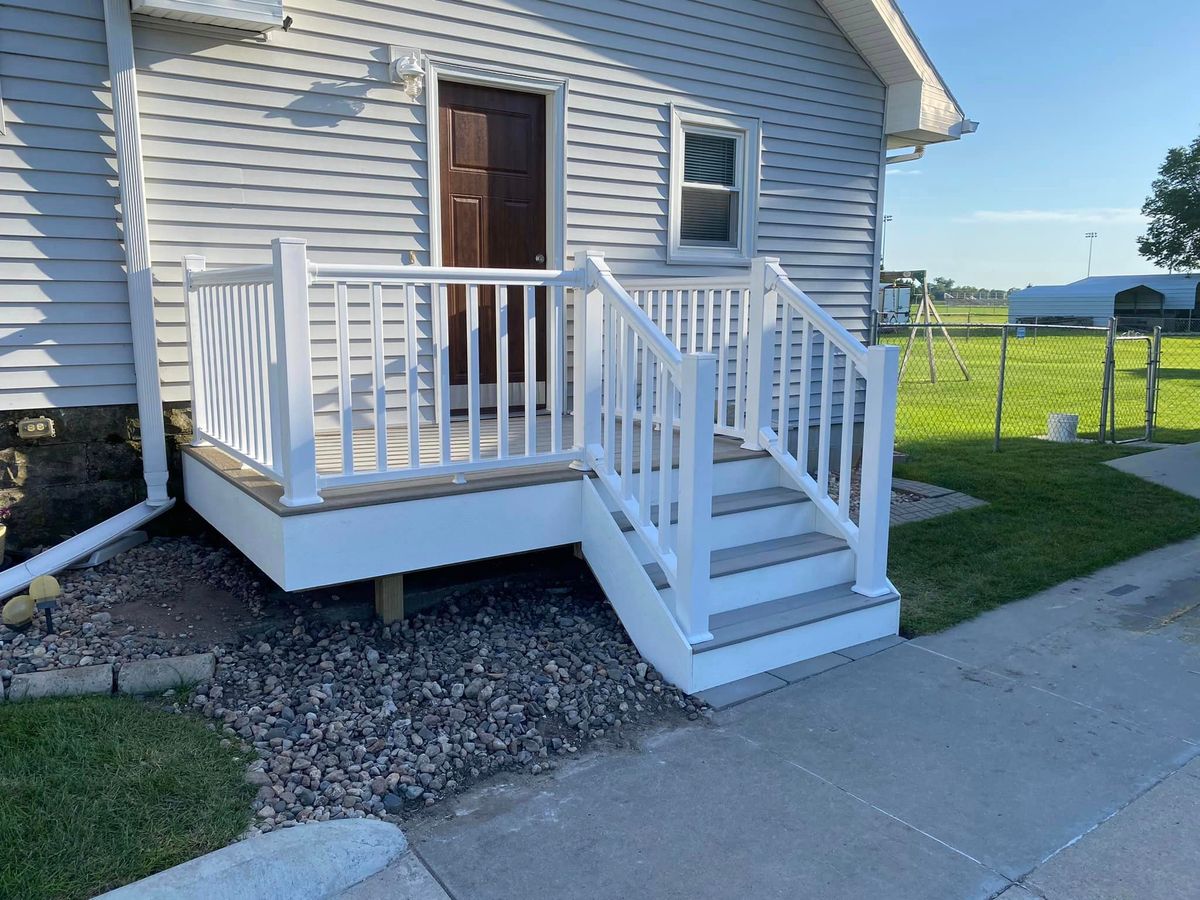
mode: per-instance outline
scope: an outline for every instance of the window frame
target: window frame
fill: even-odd
[[[761,149],[761,122],[755,118],[720,115],[670,104],[670,150],[667,259],[668,263],[720,265],[748,265],[754,254],[757,222]],[[738,192],[736,239],[732,246],[688,244],[681,241],[681,232],[684,179],[685,137],[688,132],[705,133],[737,139],[737,184],[733,189],[709,184],[686,184],[699,189]]]

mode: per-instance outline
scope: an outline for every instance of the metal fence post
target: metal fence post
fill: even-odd
[[[999,451],[1000,446],[1005,380],[1008,333],[1009,329],[1006,323],[1002,328],[999,369],[994,434],[994,451]]]
[[[1161,354],[1162,325],[1155,327],[1151,338],[1150,351],[1147,368],[1146,441],[1153,440],[1156,421],[1159,369]]]
[[[1097,442],[1105,443],[1105,430],[1109,413],[1110,395],[1112,391],[1112,377],[1114,357],[1114,349],[1116,325],[1116,317],[1110,317],[1108,323],[1103,371],[1101,404]]]

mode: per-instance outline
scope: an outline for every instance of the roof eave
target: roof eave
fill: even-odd
[[[885,124],[889,147],[895,147],[951,141],[975,130],[977,124],[967,119],[960,105],[944,81],[894,0],[818,0],[832,20],[873,70],[887,89]]]

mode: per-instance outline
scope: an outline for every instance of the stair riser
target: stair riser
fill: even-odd
[[[899,618],[899,600],[861,610],[710,651],[693,655],[692,693],[735,680],[897,633]]]
[[[780,474],[777,464],[771,458],[757,457],[755,458],[716,463],[713,466],[713,495],[719,495],[780,486]],[[679,469],[671,469],[671,497],[678,500]],[[657,490],[658,489],[657,469],[652,480],[653,502],[658,503]],[[632,480],[635,486],[635,497],[640,489],[641,473],[635,473]]]
[[[711,611],[715,613],[741,608],[795,594],[823,588],[854,580],[855,556],[850,549],[833,552],[714,578],[711,583]]]
[[[719,550],[744,544],[750,535],[756,540],[764,540],[806,533],[813,530],[816,513],[812,503],[801,503],[746,511],[734,514],[712,517],[712,550]],[[644,565],[653,561],[652,556],[632,531],[625,531],[626,536],[633,550]]]

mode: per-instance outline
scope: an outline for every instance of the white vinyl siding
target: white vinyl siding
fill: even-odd
[[[0,80],[3,84],[4,130],[0,137],[0,410],[132,403],[135,398],[127,296],[117,208],[116,175],[102,10],[99,0],[41,0],[37,2],[0,2]]]
[[[261,43],[138,26],[135,35],[165,398],[186,397],[185,348],[179,290],[179,258],[201,252],[213,267],[265,261],[268,240],[281,234],[305,237],[316,261],[399,263],[429,260],[426,124],[423,103],[409,104],[387,75],[387,45],[411,46],[452,65],[479,66],[568,81],[566,251],[598,247],[619,277],[707,275],[746,270],[667,265],[671,104],[762,121],[763,144],[756,252],[779,257],[800,285],[852,329],[865,329],[871,285],[884,92],[878,80],[814,1],[743,3],[736,9],[696,0],[573,2],[429,2],[417,6],[355,0],[288,0],[293,26]],[[333,355],[332,306],[316,309],[318,394]]]
[[[183,30],[138,24],[135,35],[162,377],[166,401],[188,398],[179,262],[184,253],[202,253],[213,267],[266,261],[273,236],[306,237],[316,261],[389,264],[429,260],[429,165],[424,104],[407,102],[387,72],[388,45],[414,46],[448,65],[478,66],[568,82],[565,232],[568,255],[586,247],[601,249],[619,278],[744,275],[746,268],[668,264],[672,105],[762,122],[755,253],[778,256],[795,281],[850,329],[864,331],[870,303],[884,105],[884,87],[815,0],[749,0],[733,6],[699,0],[434,0],[410,5],[381,0],[287,0],[293,26],[262,41],[231,32]],[[100,0],[0,0],[0,70],[8,129],[0,138],[0,335],[0,401],[10,406],[62,406],[131,402],[134,396]],[[332,306],[323,302],[313,314],[320,377],[332,358]]]

